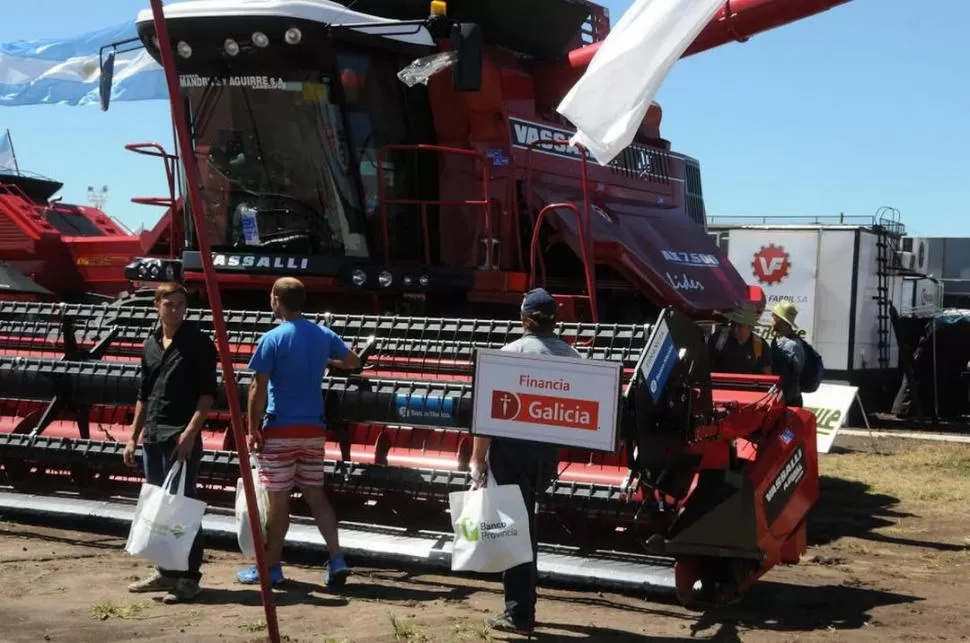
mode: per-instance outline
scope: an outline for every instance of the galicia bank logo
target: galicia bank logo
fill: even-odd
[[[517,393],[501,390],[493,390],[490,415],[493,419],[595,431],[599,429],[599,403],[594,401],[528,393]]]

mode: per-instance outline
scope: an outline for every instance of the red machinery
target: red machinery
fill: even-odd
[[[342,541],[349,552],[428,562],[448,561],[447,492],[468,486],[471,358],[476,347],[499,347],[521,335],[514,308],[536,277],[559,296],[564,320],[559,333],[588,357],[624,362],[621,442],[610,455],[563,449],[558,480],[546,491],[539,530],[541,575],[625,586],[675,586],[683,602],[735,597],[775,564],[796,562],[805,548],[805,516],[819,493],[814,415],[784,408],[772,378],[710,374],[699,325],[764,293],[748,287],[706,234],[698,165],[659,137],[659,110],[650,113],[639,139],[607,167],[587,163],[583,152],[562,143],[572,132],[537,100],[541,83],[535,69],[570,65],[567,51],[606,34],[605,10],[572,0],[535,0],[533,11],[503,0],[450,2],[446,16],[427,17],[426,3],[356,0],[351,7],[286,0],[250,2],[242,13],[221,2],[202,0],[167,7],[166,18],[201,172],[203,212],[219,280],[240,394],[249,382],[245,364],[257,340],[274,322],[264,309],[268,285],[281,274],[298,275],[313,291],[312,309],[341,311],[314,315],[368,355],[362,373],[330,373],[324,383],[333,445],[329,480],[346,527]],[[125,482],[121,457],[138,378],[138,349],[155,320],[151,308],[42,305],[0,301],[0,457],[8,480],[27,486],[42,472],[68,471],[76,484],[106,492]],[[203,281],[195,229],[185,224],[184,246],[170,256],[135,260],[126,273],[143,284],[170,275],[197,286]],[[216,486],[232,486],[238,473],[224,396],[205,435],[203,478]],[[0,507],[124,518],[123,506],[0,492]],[[667,385],[646,385],[657,352],[676,356]],[[150,13],[138,20],[140,39],[158,56]],[[410,87],[397,77],[435,68],[442,69]],[[196,308],[189,316],[211,331],[212,313]],[[208,529],[233,531],[231,519],[215,516]],[[806,1],[804,15],[814,13],[819,3]]]
[[[99,300],[113,300],[130,285],[122,273],[125,265],[144,252],[140,238],[123,229],[117,222],[98,209],[52,201],[51,197],[63,186],[59,182],[21,174],[2,174],[0,178],[0,268],[10,275],[7,279],[0,278],[0,297],[7,299],[58,299],[70,301]]]

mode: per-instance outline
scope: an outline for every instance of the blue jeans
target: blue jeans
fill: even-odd
[[[171,456],[178,443],[179,436],[177,435],[163,442],[143,443],[143,465],[146,482],[161,487],[176,460]],[[203,558],[203,536],[200,528],[193,542],[187,571],[172,571],[159,568],[158,571],[164,576],[172,578],[186,578],[198,581],[202,578],[200,570]],[[201,435],[200,434],[190,456],[183,465],[185,472],[185,496],[192,498],[198,498],[197,481],[203,451]],[[173,493],[177,490],[178,477],[169,490]]]

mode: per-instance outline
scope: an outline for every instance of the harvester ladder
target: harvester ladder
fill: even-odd
[[[899,211],[892,208],[880,208],[873,229],[877,236],[876,242],[877,258],[877,285],[875,299],[877,306],[878,363],[881,370],[890,368],[892,323],[891,312],[894,279],[894,260],[902,232],[902,225],[899,218]]]
[[[888,236],[881,226],[877,226],[876,230],[877,234],[876,246],[877,250],[877,282],[876,295],[873,297],[877,304],[877,310],[878,360],[880,369],[886,369],[889,365],[888,344],[889,322],[889,311],[888,307],[889,293],[889,245]]]
[[[595,270],[591,260],[592,250],[592,238],[587,234],[590,228],[590,216],[591,212],[588,173],[588,152],[584,146],[576,144],[580,154],[580,178],[582,190],[583,212],[573,203],[565,202],[546,204],[537,214],[534,222],[529,255],[530,286],[535,287],[537,271],[542,271],[542,281],[545,282],[545,264],[539,244],[539,236],[545,217],[551,212],[558,210],[569,210],[575,215],[577,226],[577,239],[580,249],[580,259],[583,270],[586,289],[586,294],[578,296],[572,295],[566,297],[588,300],[592,322],[598,322],[598,312],[596,292]],[[531,160],[533,151],[540,146],[564,147],[569,145],[569,141],[537,140],[529,144],[526,151],[526,186],[525,191],[526,211],[531,218],[533,210],[532,201],[532,182],[533,172]],[[559,294],[558,299],[567,298]]]

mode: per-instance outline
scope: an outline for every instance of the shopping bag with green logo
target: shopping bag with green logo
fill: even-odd
[[[461,492],[453,492],[449,494],[451,517],[454,530],[454,540],[451,563],[451,570],[458,571],[489,573],[501,572],[524,563],[531,562],[533,558],[528,514],[521,491],[517,485],[495,485],[492,475],[488,475],[487,487]]]
[[[131,555],[146,558],[164,570],[188,571],[189,554],[195,537],[201,526],[206,507],[205,502],[185,496],[185,470],[182,462],[175,462],[161,487],[146,483],[142,486],[125,549]],[[178,486],[175,493],[169,492],[177,476]]]
[[[237,538],[241,553],[250,558],[255,558],[256,554],[250,524],[249,511],[241,476],[237,481],[235,507]],[[264,540],[267,534],[268,504],[268,495],[265,487],[260,481],[258,460],[255,455],[251,454],[250,460],[257,503],[260,523],[262,527]]]

